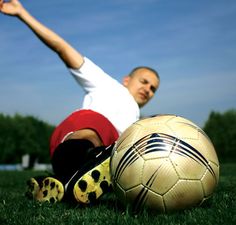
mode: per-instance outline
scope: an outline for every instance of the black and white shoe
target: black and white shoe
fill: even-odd
[[[25,194],[29,197],[40,202],[49,202],[53,203],[58,202],[65,198],[66,199],[72,199],[77,201],[78,203],[89,204],[96,202],[102,195],[110,191],[111,191],[111,181],[109,165],[110,163],[110,158],[113,146],[113,145],[106,148],[104,147],[98,147],[91,150],[88,154],[88,162],[75,173],[64,186],[61,181],[53,177],[48,176],[33,177],[27,182],[28,186],[28,190]]]
[[[65,191],[68,196],[72,196],[79,203],[88,204],[96,202],[102,195],[112,190],[111,186],[110,167],[109,169],[110,162],[110,158],[113,146],[113,145],[106,148],[102,147],[95,148],[89,161],[82,168],[77,171],[65,185]]]

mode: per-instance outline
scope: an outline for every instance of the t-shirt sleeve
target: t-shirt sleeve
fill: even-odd
[[[111,85],[115,82],[116,83],[117,81],[115,80],[106,73],[99,67],[89,59],[86,57],[84,57],[84,62],[82,66],[78,69],[75,69],[69,68],[69,70],[75,79],[81,86],[85,91],[86,92],[91,92],[95,89],[98,88],[102,88],[105,86]]]

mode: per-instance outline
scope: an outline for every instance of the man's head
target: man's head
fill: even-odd
[[[140,107],[144,106],[154,95],[156,90],[158,89],[160,82],[160,78],[157,72],[151,68],[147,67],[137,67],[132,70],[130,74],[124,77],[123,81],[123,85],[127,88],[139,106]]]

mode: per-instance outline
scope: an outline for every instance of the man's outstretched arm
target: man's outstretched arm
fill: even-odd
[[[0,0],[0,12],[7,15],[14,16],[18,17],[21,20],[36,34],[38,38],[50,48],[57,53],[62,60],[67,66],[67,67],[74,68],[79,68],[83,63],[83,56],[77,51],[69,44],[63,39],[51,30],[49,29],[34,18],[22,5],[18,0],[12,0],[8,2],[4,2],[3,0]]]

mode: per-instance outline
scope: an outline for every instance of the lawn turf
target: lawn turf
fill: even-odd
[[[0,171],[0,225],[50,225],[54,224],[63,225],[77,225],[84,224],[95,225],[115,224],[124,225],[153,224],[157,225],[161,224],[172,225],[226,225],[236,224],[236,164],[222,164],[220,171],[220,179],[219,184],[209,204],[203,207],[199,207],[169,214],[161,214],[145,211],[137,215],[132,215],[129,210],[121,206],[115,195],[111,194],[104,196],[100,203],[91,207],[80,207],[77,205],[70,205],[64,202],[53,204],[36,202],[26,198],[24,194],[26,190],[26,182],[28,178],[36,175],[43,174],[42,172],[28,171]]]

